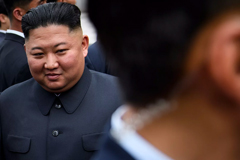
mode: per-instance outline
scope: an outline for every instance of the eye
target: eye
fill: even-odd
[[[38,52],[40,53],[34,53],[30,54],[34,57],[32,58],[39,59],[40,59],[44,57],[44,53]]]
[[[64,53],[68,50],[66,49],[59,49],[61,50],[57,50],[56,53]]]
[[[44,54],[42,53],[34,53],[31,55],[36,56],[42,56]]]

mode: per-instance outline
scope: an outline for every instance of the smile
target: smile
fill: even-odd
[[[58,79],[60,76],[60,74],[46,74],[47,79],[51,81],[53,81],[58,80]]]

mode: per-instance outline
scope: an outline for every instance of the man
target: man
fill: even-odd
[[[73,4],[75,5],[76,4],[76,0],[47,0],[47,3],[54,2],[63,2]]]
[[[6,36],[4,41],[0,44],[0,91],[4,90],[10,86],[28,79],[32,77],[31,76],[27,62],[26,54],[24,50],[24,36],[22,32],[21,25],[22,18],[25,13],[30,9],[42,4],[46,2],[46,0],[4,0],[9,15],[11,26],[9,30],[7,30]]]
[[[2,42],[5,37],[6,32],[7,28],[8,30],[10,26],[10,22],[8,16],[7,16],[8,14],[4,4],[3,0],[0,0],[0,43]]]
[[[240,23],[239,0],[185,0],[181,1],[169,0],[156,1],[152,0],[143,1],[113,0],[89,0],[88,6],[89,16],[98,30],[98,37],[104,48],[107,56],[115,66],[118,72],[120,82],[123,89],[126,104],[119,109],[113,114],[111,122],[111,129],[103,144],[103,148],[96,157],[97,160],[106,160],[110,159],[119,160],[131,160],[135,159],[144,160],[194,160],[198,159],[207,160],[240,160],[240,138],[240,92],[239,55]]]
[[[117,86],[115,77],[88,70],[85,66],[84,59],[88,51],[88,37],[83,35],[79,18],[81,13],[79,9],[74,5],[66,3],[47,3],[29,11],[23,18],[22,22],[22,26],[25,37],[25,46],[30,70],[33,78],[24,82],[15,85],[2,92],[0,98],[0,109],[2,141],[1,143],[2,151],[1,156],[8,160],[12,159],[17,160],[42,160],[46,159],[57,160],[88,160],[98,148],[97,142],[99,138],[103,133],[103,126],[111,114],[121,103],[119,92]]]

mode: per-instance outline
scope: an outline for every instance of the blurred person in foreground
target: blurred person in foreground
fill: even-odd
[[[5,38],[0,45],[0,92],[1,92],[12,85],[16,84],[17,83],[22,82],[32,77],[28,66],[26,54],[24,48],[24,35],[21,28],[22,18],[26,13],[29,10],[38,6],[39,5],[46,3],[46,0],[3,0],[5,4],[6,8],[8,12],[8,16],[10,20],[10,29],[8,29]]]
[[[121,103],[121,99],[119,93],[115,77],[89,70],[85,67],[84,58],[87,54],[88,50],[88,37],[82,34],[82,30],[79,17],[81,13],[78,7],[74,5],[66,3],[47,3],[31,10],[27,14],[23,16],[22,23],[22,27],[25,37],[25,47],[30,70],[33,78],[10,87],[2,92],[0,98],[1,149],[0,158],[8,160],[85,160],[89,159],[98,148],[97,141],[103,134],[103,127],[110,116]]]
[[[137,2],[139,1],[97,0],[89,0],[88,7],[90,18],[96,27],[99,39],[103,46],[107,57],[113,62],[115,68],[118,72],[120,82],[125,98],[125,105],[119,108],[112,116],[110,132],[105,139],[101,150],[95,158],[103,160],[109,159],[120,160],[129,160],[133,159],[144,160],[168,160],[172,159],[181,160],[240,160],[240,74],[239,70],[240,62],[240,40],[240,0],[184,0],[180,1],[166,0],[158,1],[152,0]]]
[[[4,3],[3,0],[0,0],[0,44],[2,40],[3,42],[4,37],[5,39],[6,30],[9,29],[10,25],[10,20],[9,20],[7,11]]]

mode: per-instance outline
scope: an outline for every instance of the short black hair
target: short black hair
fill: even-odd
[[[29,38],[29,32],[31,29],[35,29],[39,27],[45,27],[52,24],[57,25],[64,25],[68,27],[69,27],[70,31],[75,30],[73,29],[81,28],[81,24],[80,17],[81,13],[80,9],[76,6],[68,3],[64,3],[58,2],[56,3],[48,3],[44,4],[32,9],[25,14],[22,19],[22,29],[25,36],[25,40]]]
[[[141,1],[135,0],[88,0],[88,10],[89,16],[96,28],[100,42],[103,46],[104,52],[118,74],[125,98],[127,102],[140,106],[144,106],[150,103],[154,103],[158,98],[169,98],[172,91],[182,77],[182,73],[187,50],[192,39],[201,26],[205,24],[212,17],[230,7],[235,7],[239,4],[239,0],[153,0],[145,0]]]
[[[0,14],[4,14],[4,15],[8,16],[8,13],[3,0],[0,0]],[[0,28],[1,26],[1,21],[0,23]]]
[[[0,0],[0,14],[8,15],[8,12],[5,5],[3,0]]]
[[[3,0],[5,4],[8,14],[9,18],[12,19],[12,13],[15,8],[16,7],[20,7],[25,9],[32,1],[33,0]]]

